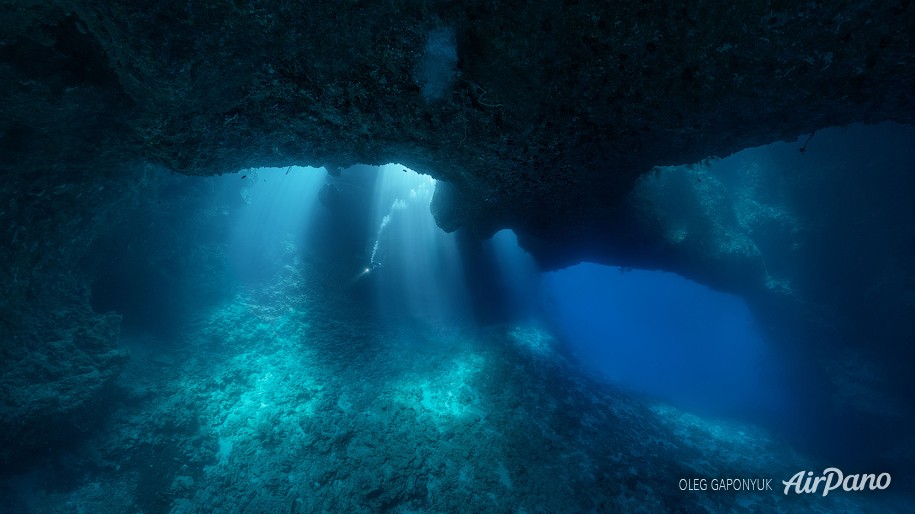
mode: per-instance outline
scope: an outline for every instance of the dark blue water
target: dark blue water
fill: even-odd
[[[546,272],[518,245],[514,232],[501,230],[488,240],[439,230],[428,208],[437,182],[398,164],[353,167],[334,177],[316,168],[251,169],[218,178],[164,176],[147,205],[99,240],[92,249],[92,308],[123,315],[122,345],[131,358],[91,424],[27,460],[5,479],[4,490],[14,510],[29,512],[100,512],[537,511],[881,511],[906,505],[908,401],[884,364],[894,362],[907,305],[891,305],[908,283],[886,270],[906,269],[911,247],[911,203],[888,178],[901,176],[913,161],[901,143],[911,140],[911,130],[884,126],[818,134],[803,157],[791,143],[750,150],[707,166],[672,168],[650,176],[637,188],[659,202],[655,215],[672,248],[683,241],[714,246],[719,228],[736,242],[752,241],[752,256],[766,271],[745,299],[671,273],[588,263]],[[849,472],[893,472],[893,493],[784,494],[782,482],[802,470],[818,473],[830,465]],[[818,324],[833,326],[835,341],[801,332],[794,318],[764,302],[770,293],[780,298],[806,297]],[[681,479],[771,478],[773,491],[684,491]],[[883,149],[880,165],[847,149],[854,143]],[[860,182],[842,166],[852,161],[867,179]],[[855,200],[868,207],[850,215],[845,207]],[[883,332],[854,332],[877,325]]]
[[[770,412],[784,406],[784,384],[778,382],[778,363],[759,332],[745,303],[739,297],[718,292],[670,273],[635,270],[590,264],[582,264],[544,275],[542,293],[550,319],[578,358],[608,380],[635,391],[653,395],[695,412],[712,415],[731,415]]]

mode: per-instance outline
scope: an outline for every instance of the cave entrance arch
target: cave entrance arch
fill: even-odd
[[[742,298],[716,291],[672,273],[640,270],[584,263],[543,275],[542,291],[545,316],[567,343],[569,348],[590,370],[627,389],[652,395],[686,409],[704,414],[757,418],[783,408],[785,399],[777,359],[758,331],[750,311]]]

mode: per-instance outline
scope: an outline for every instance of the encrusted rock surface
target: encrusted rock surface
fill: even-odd
[[[590,2],[469,2],[461,6],[429,2],[211,4],[194,2],[118,3],[70,1],[24,3],[5,1],[0,73],[5,114],[0,130],[4,159],[18,173],[96,173],[96,167],[146,160],[189,174],[214,174],[255,166],[380,164],[397,161],[448,182],[454,193],[440,196],[436,210],[439,224],[447,230],[469,225],[484,234],[506,225],[546,239],[580,240],[609,237],[607,227],[619,218],[618,202],[639,175],[657,165],[682,164],[850,122],[912,121],[915,80],[912,63],[915,10],[906,2],[742,3],[706,1],[685,9],[668,3],[610,4]]]
[[[325,165],[332,171],[352,164],[398,162],[441,179],[433,207],[439,225],[450,231],[464,226],[483,236],[509,226],[544,264],[552,268],[587,258],[609,262],[640,256],[634,246],[663,242],[663,235],[634,230],[624,198],[638,177],[658,165],[684,164],[850,122],[913,121],[915,7],[906,2],[753,3],[701,2],[687,9],[660,2],[646,4],[469,2],[459,6],[430,2],[310,3],[268,1],[243,4],[100,2],[82,1],[4,2],[0,50],[0,97],[5,111],[0,123],[0,157],[9,190],[48,191],[54,183],[88,175],[99,183],[126,164],[149,161],[186,174],[216,174],[254,166]],[[689,269],[686,274],[707,275],[708,269]]]
[[[915,326],[915,237],[912,170],[915,165],[915,127],[883,124],[875,126],[856,126],[818,131],[804,154],[797,151],[798,144],[779,144],[748,150],[709,165],[663,169],[642,178],[631,195],[632,227],[643,227],[642,233],[663,233],[664,245],[633,245],[627,266],[652,266],[680,273],[726,291],[738,291],[747,302],[767,340],[801,366],[795,372],[795,395],[809,397],[805,410],[824,426],[851,426],[858,440],[853,446],[841,440],[842,447],[856,446],[864,456],[908,438],[906,429],[915,415],[915,382],[906,358]]]

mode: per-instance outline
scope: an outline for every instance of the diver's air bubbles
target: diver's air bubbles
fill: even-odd
[[[380,167],[374,195],[374,224],[376,237],[371,243],[370,272],[380,311],[392,318],[404,316],[430,322],[460,319],[468,311],[466,286],[456,240],[453,234],[447,234],[438,227],[431,213],[430,206],[436,183],[433,178],[393,164]]]
[[[382,218],[377,231],[370,258],[371,270],[381,267],[381,262],[378,254],[385,228],[388,226],[396,212],[405,210],[410,206],[416,205],[427,210],[434,190],[435,179],[404,168],[405,186],[402,190],[397,192],[398,197],[394,199],[388,211]]]
[[[376,238],[371,255],[370,262],[373,266],[376,264],[376,257],[379,247],[382,235],[386,226],[389,224],[392,216],[396,210],[401,210],[406,208],[406,203],[400,199],[396,199],[391,206],[387,214],[383,217],[376,234]]]

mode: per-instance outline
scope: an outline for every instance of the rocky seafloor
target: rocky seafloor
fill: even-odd
[[[823,468],[759,429],[732,422],[705,419],[653,400],[622,392],[584,373],[546,329],[530,325],[500,326],[473,330],[424,324],[383,324],[317,286],[308,262],[290,262],[261,287],[242,287],[191,320],[190,328],[171,339],[128,332],[120,340],[131,360],[115,383],[97,428],[56,448],[2,483],[6,512],[629,512],[893,512],[912,499],[885,494],[833,493],[829,496],[784,494],[781,483],[799,470]],[[681,478],[772,478],[772,491],[682,491]]]

